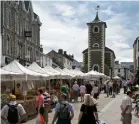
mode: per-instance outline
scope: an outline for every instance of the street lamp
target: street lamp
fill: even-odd
[[[126,81],[127,79],[126,68],[124,68],[124,75]]]
[[[112,80],[112,67],[109,67],[110,72],[110,76]]]

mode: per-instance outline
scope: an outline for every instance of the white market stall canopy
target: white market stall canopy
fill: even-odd
[[[82,78],[86,77],[86,75],[78,69],[70,69],[70,71],[73,71],[76,75],[78,77]]]
[[[18,62],[15,60],[13,61],[7,65],[2,68],[3,69],[11,72],[18,73],[24,77],[21,79],[20,77],[20,80],[38,80],[41,78],[45,77],[45,75],[32,71],[28,69],[23,66]]]
[[[76,74],[78,73],[72,70],[70,70],[66,68],[64,68],[63,71],[71,75],[72,75],[73,78],[79,78],[83,77],[79,74]]]
[[[35,72],[40,73],[44,75],[48,78],[50,79],[52,77],[48,74],[46,74],[48,73],[35,62],[33,62],[28,68],[27,66],[28,69]]]
[[[113,79],[117,79],[117,80],[121,78],[119,76],[115,76],[114,78],[113,76]]]
[[[14,80],[18,75],[18,78],[20,74],[19,73],[15,73],[10,71],[5,70],[1,68],[0,69],[0,73],[2,82],[3,81]]]
[[[98,79],[99,77],[99,75],[93,70],[92,70],[87,73],[86,74],[87,77],[89,78]]]
[[[61,73],[54,69],[50,66],[46,66],[42,69],[44,69],[46,73],[52,77],[54,79],[61,79],[62,78]]]
[[[66,79],[71,79],[73,75],[72,75],[68,73],[67,73],[63,70],[58,67],[57,67],[54,69],[61,73],[62,77]]]
[[[96,74],[101,78],[107,77],[106,76],[106,75],[102,73],[95,71]]]

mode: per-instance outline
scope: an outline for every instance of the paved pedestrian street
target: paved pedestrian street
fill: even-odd
[[[120,117],[120,113],[121,113],[120,109],[120,105],[122,100],[124,96],[124,94],[117,95],[116,98],[112,99],[114,98],[108,98],[104,97],[107,95],[101,94],[100,97],[99,101],[98,99],[99,104],[98,107],[99,115],[99,119],[108,122],[105,124],[121,124]],[[73,105],[75,112],[75,116],[72,122],[72,124],[77,124],[78,122],[78,117],[81,104],[82,103],[73,103]],[[138,118],[133,115],[133,121],[132,121],[133,123],[131,124],[139,124],[139,118]],[[50,115],[49,113],[49,124],[51,124],[52,119],[54,115],[54,113],[53,111]],[[26,124],[33,124],[35,123],[35,119],[34,119],[32,120],[31,120],[25,123]]]

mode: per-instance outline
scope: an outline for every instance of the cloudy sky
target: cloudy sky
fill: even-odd
[[[96,13],[95,7],[100,4],[99,18],[107,23],[106,36],[106,46],[110,47],[115,52],[116,56],[116,60],[123,61],[133,61],[133,43],[136,37],[139,36],[139,2],[95,2],[91,1],[87,2],[85,1],[75,2],[77,1],[69,2],[60,2],[40,1],[42,2],[33,1],[33,8],[36,13],[40,16],[40,21],[42,22],[41,31],[41,45],[42,43],[44,49],[44,53],[46,53],[52,50],[56,50],[57,51],[61,48],[69,54],[74,54],[75,59],[79,60],[77,61],[82,61],[83,59],[82,51],[87,48],[88,44],[88,32],[86,23],[94,20]]]

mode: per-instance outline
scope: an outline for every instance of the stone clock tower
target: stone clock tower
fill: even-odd
[[[88,23],[87,22],[88,28],[88,71],[93,70],[104,73],[105,59],[105,30],[107,27],[106,22],[100,21],[99,17],[98,16],[98,12],[99,6],[97,6],[97,10],[95,19],[92,22]]]

